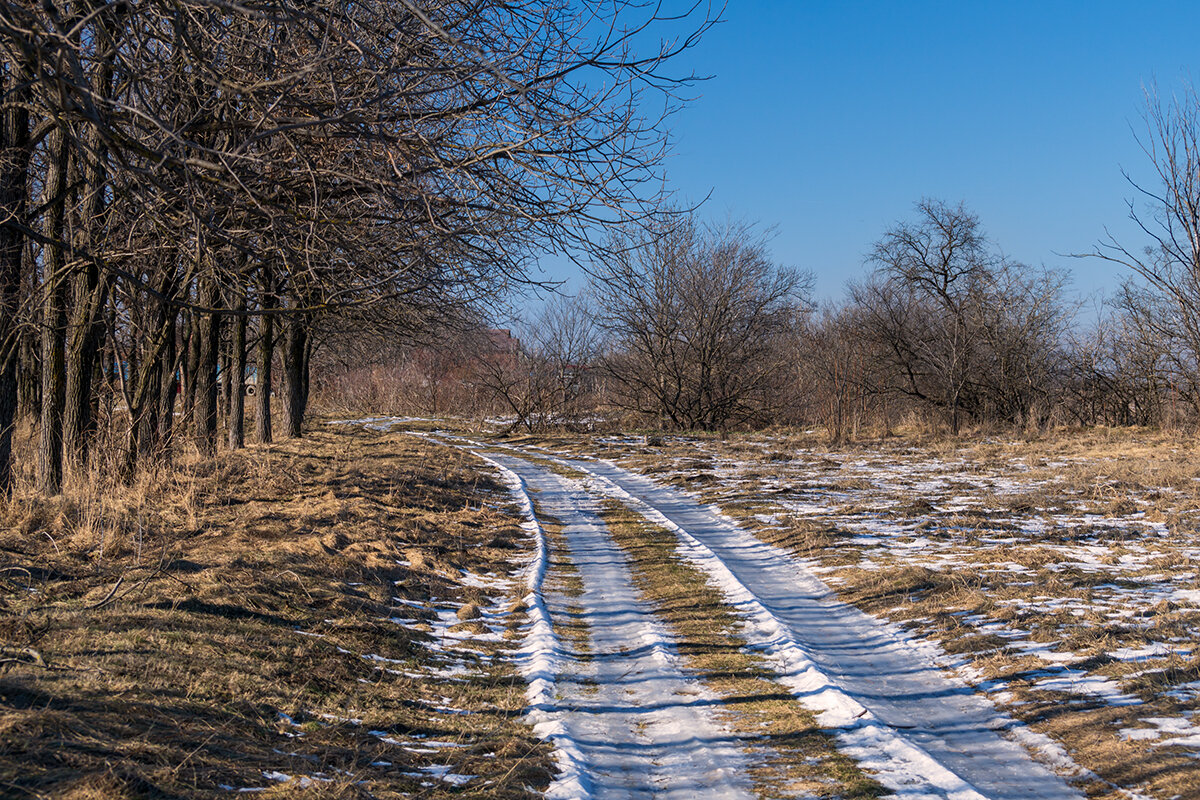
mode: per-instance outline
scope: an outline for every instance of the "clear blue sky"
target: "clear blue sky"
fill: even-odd
[[[1096,260],[1078,261],[1055,254],[1090,250],[1108,228],[1124,240],[1141,242],[1127,218],[1126,200],[1135,196],[1120,169],[1144,178],[1148,165],[1133,136],[1142,129],[1143,87],[1157,82],[1161,93],[1175,91],[1187,77],[1200,81],[1200,2],[975,2],[882,2],[730,0],[723,19],[684,60],[688,68],[714,77],[694,88],[695,101],[672,121],[676,149],[667,170],[682,198],[696,200],[712,192],[704,213],[756,220],[778,228],[772,251],[779,262],[813,271],[819,298],[839,297],[847,278],[864,275],[863,254],[890,224],[910,215],[913,202],[923,196],[966,202],[980,217],[991,238],[1014,259],[1068,268],[1080,295],[1113,289],[1120,273]]]

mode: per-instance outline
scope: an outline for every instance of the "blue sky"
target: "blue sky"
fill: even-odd
[[[979,215],[991,239],[1015,260],[1070,269],[1081,296],[1113,290],[1121,273],[1096,260],[1078,261],[1057,254],[1090,250],[1108,229],[1125,241],[1142,241],[1127,219],[1126,201],[1135,195],[1120,170],[1145,178],[1148,165],[1133,136],[1142,130],[1143,87],[1157,83],[1161,94],[1174,91],[1200,71],[1200,2],[869,2],[730,0],[723,19],[685,59],[686,67],[714,77],[693,88],[694,101],[672,121],[676,152],[667,165],[671,182],[682,198],[696,200],[712,193],[703,213],[718,218],[733,216],[776,226],[773,253],[779,262],[813,271],[820,299],[840,297],[846,279],[865,274],[862,255],[889,225],[910,215],[912,204],[923,195],[966,204]]]

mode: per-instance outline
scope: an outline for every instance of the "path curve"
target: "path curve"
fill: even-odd
[[[555,715],[585,768],[591,797],[600,800],[630,800],[643,798],[749,800],[753,797],[745,771],[748,764],[738,739],[715,720],[710,709],[720,701],[680,667],[671,638],[649,608],[639,599],[624,552],[616,545],[599,515],[595,498],[570,481],[524,459],[492,453],[488,457],[518,475],[539,506],[538,512],[562,523],[570,558],[578,570],[584,591],[577,598],[546,591],[543,599],[552,619],[565,619],[578,612],[590,631],[590,653],[571,653],[569,643],[560,640],[560,674],[557,682],[558,706]]]

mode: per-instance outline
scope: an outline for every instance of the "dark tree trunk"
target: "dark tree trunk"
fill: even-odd
[[[275,346],[274,327],[274,317],[265,313],[259,320],[260,336],[257,369],[255,415],[255,441],[259,443],[271,443],[273,438],[271,408],[272,366]],[[264,267],[262,281],[262,291],[261,306],[265,312],[275,307],[273,282],[269,271]]]
[[[162,390],[162,354],[143,360],[139,375],[139,397],[136,429],[137,441],[134,450],[143,468],[148,465],[160,463],[165,460],[168,450],[163,436],[164,426],[171,424],[163,419],[161,405],[157,402]]]
[[[48,143],[50,158],[45,181],[45,199],[46,207],[43,233],[49,241],[43,249],[43,297],[41,387],[41,410],[38,451],[37,488],[42,494],[51,495],[61,493],[63,474],[63,411],[65,399],[65,341],[67,290],[66,259],[62,243],[65,232],[65,195],[70,141],[61,129],[56,129],[50,136]]]
[[[18,416],[33,421],[40,412],[40,363],[39,340],[32,325],[20,333],[20,353],[17,367],[18,399]],[[29,264],[28,255],[22,263]]]
[[[66,357],[66,378],[63,432],[65,454],[68,464],[80,466],[86,462],[89,439],[94,431],[98,399],[94,387],[105,336],[104,316],[111,284],[111,276],[94,263],[88,263],[75,271],[72,306]],[[83,193],[76,223],[75,245],[79,251],[89,252],[99,237],[105,206],[105,187],[107,180],[107,151],[99,125],[91,124],[86,127],[87,142],[77,160],[82,160],[79,170]],[[109,97],[112,72],[110,49],[111,33],[104,22],[97,21],[92,39],[97,57],[90,86],[97,97]]]
[[[228,421],[231,409],[231,402],[232,398],[230,376],[232,365],[231,343],[227,344],[223,340],[219,345],[219,358],[218,383],[219,398],[218,402],[219,410],[218,419]]]
[[[304,411],[306,368],[307,331],[304,319],[289,317],[284,326],[284,338],[282,358],[283,364],[283,433],[286,438],[296,438],[302,435]]]
[[[162,415],[170,418],[169,406],[163,402],[165,383],[169,383],[176,366],[165,357],[171,352],[176,334],[177,309],[167,300],[158,299],[135,373],[131,366],[129,379],[133,384],[129,396],[129,409],[131,424],[125,449],[122,473],[127,480],[136,473],[139,461],[143,467],[158,462],[165,451],[165,440],[162,435],[163,425],[171,423],[162,419]],[[161,298],[175,297],[176,275],[166,274],[156,289]]]
[[[226,378],[226,384],[229,388],[228,438],[229,450],[236,450],[244,447],[244,408],[247,318],[242,312],[234,321],[232,334],[230,368]],[[244,297],[238,300],[237,310],[245,313],[246,303]]]
[[[186,421],[192,421],[195,417],[195,408],[197,400],[197,382],[200,359],[200,344],[201,338],[199,320],[199,314],[194,311],[189,311],[183,326],[186,332],[181,369],[182,391],[182,401],[181,418]]]
[[[175,429],[175,408],[180,389],[179,349],[177,314],[173,312],[168,312],[169,319],[164,323],[169,327],[158,378],[158,409],[157,413],[158,430],[156,439],[164,457],[170,453]]]
[[[0,247],[0,497],[12,496],[12,438],[20,397],[18,371],[19,331],[16,323],[20,297],[25,236],[17,228],[25,219],[29,155],[28,151],[29,129],[28,113],[23,102],[12,102],[0,121]],[[19,101],[26,92],[24,88],[25,78],[10,65],[4,80],[5,93],[11,93],[11,101]]]
[[[66,353],[65,398],[63,429],[64,445],[67,461],[74,465],[82,465],[86,459],[88,440],[93,432],[95,423],[93,412],[95,405],[93,382],[97,372],[97,364],[104,341],[105,330],[103,313],[108,299],[110,283],[108,275],[102,275],[96,265],[90,265],[77,274],[74,288],[69,340]]]
[[[196,445],[202,456],[211,457],[216,453],[218,422],[218,370],[220,335],[220,316],[213,314],[198,314],[196,330],[199,335],[198,362],[196,374],[194,429]],[[219,303],[218,292],[211,281],[205,280],[199,296],[200,305],[213,309]]]
[[[310,394],[311,379],[310,366],[313,347],[313,342],[311,334],[305,336],[304,358],[303,361],[301,411],[303,417],[307,417],[307,411]]]

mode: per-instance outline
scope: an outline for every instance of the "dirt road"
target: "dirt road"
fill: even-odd
[[[996,710],[987,699],[934,664],[929,654],[888,626],[837,599],[817,577],[783,551],[764,544],[713,509],[608,462],[558,459],[510,448],[489,456],[519,478],[519,491],[536,500],[537,514],[560,524],[567,557],[578,572],[583,587],[576,597],[548,591],[543,598],[551,621],[580,617],[590,636],[582,649],[560,642],[555,717],[557,743],[577,753],[582,779],[571,793],[603,797],[749,797],[755,792],[745,774],[747,742],[730,732],[711,711],[718,702],[681,666],[671,639],[632,584],[624,553],[614,542],[597,512],[599,501],[613,498],[677,536],[680,554],[704,572],[746,622],[753,648],[768,655],[778,681],[812,712],[842,750],[898,798],[970,800],[1054,800],[1083,797],[1013,739],[1019,725]]]

